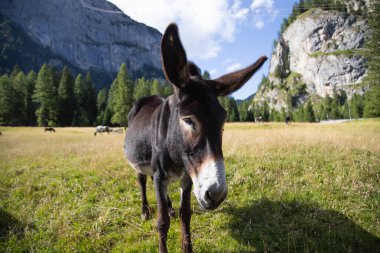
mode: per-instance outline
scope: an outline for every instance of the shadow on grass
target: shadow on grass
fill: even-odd
[[[350,252],[380,252],[380,239],[365,230],[339,212],[321,209],[316,206],[291,202],[275,202],[268,200],[261,200],[241,208],[228,207],[227,211],[230,215],[228,226],[231,235],[241,244],[247,249],[253,250],[239,250],[239,252]]]
[[[19,221],[10,214],[2,209],[0,209],[0,242],[2,241],[6,241],[10,234],[17,235],[15,236],[20,237],[24,235],[25,228],[27,227],[34,228],[34,226],[32,225],[26,225],[23,223]]]

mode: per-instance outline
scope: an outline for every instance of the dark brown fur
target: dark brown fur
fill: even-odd
[[[161,46],[162,53],[163,67],[167,80],[171,83],[174,89],[174,94],[165,99],[157,96],[146,97],[136,102],[130,112],[128,118],[129,127],[125,139],[125,153],[128,160],[138,174],[138,180],[142,194],[142,218],[147,219],[150,215],[150,211],[146,197],[146,175],[152,176],[156,193],[157,205],[157,228],[159,236],[159,252],[167,252],[166,243],[170,222],[171,203],[167,193],[169,183],[173,180],[180,180],[181,192],[181,201],[179,211],[179,217],[181,226],[182,252],[192,252],[190,225],[191,214],[190,203],[191,190],[194,183],[194,192],[197,188],[197,199],[203,208],[211,210],[217,208],[227,195],[226,185],[220,186],[212,182],[225,182],[224,167],[222,148],[222,135],[223,127],[226,117],[226,112],[217,100],[217,96],[225,96],[238,89],[260,68],[267,58],[264,56],[245,69],[226,75],[214,80],[203,80],[196,65],[187,61],[186,54],[181,43],[176,24],[170,24],[164,33]],[[216,173],[214,178],[210,178],[208,170]],[[204,184],[195,184],[200,180],[209,180]],[[220,169],[222,174],[217,174]]]

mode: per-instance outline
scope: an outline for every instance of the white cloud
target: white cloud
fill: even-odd
[[[262,29],[265,25],[266,23],[271,22],[275,19],[278,14],[278,10],[274,7],[273,0],[253,0],[250,7],[250,11],[252,12],[252,21],[255,27],[259,29]]]
[[[211,78],[215,78],[217,74],[218,75],[219,74],[218,70],[214,68],[209,71]]]
[[[250,9],[242,7],[241,0],[206,0],[142,0],[138,1],[132,0],[108,0],[117,6],[133,19],[150,26],[154,27],[163,33],[167,25],[172,22],[176,22],[179,25],[181,37],[190,59],[198,58],[205,59],[216,57],[221,49],[221,42],[233,42],[239,21],[245,20],[249,13]]]
[[[239,63],[235,63],[227,67],[226,71],[228,72],[232,72],[242,68],[242,65]]]

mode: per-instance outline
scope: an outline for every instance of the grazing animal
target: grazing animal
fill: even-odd
[[[44,130],[44,132],[54,132],[55,134],[55,129],[52,127],[45,127]]]
[[[290,116],[287,116],[285,120],[286,125],[287,125],[291,124],[291,120]]]
[[[259,123],[264,121],[263,120],[263,119],[260,115],[259,117],[255,117],[255,122]]]
[[[122,134],[123,133],[123,129],[121,128],[114,128],[112,129],[111,127],[110,132],[115,133]]]
[[[263,56],[254,63],[246,68],[223,76],[214,80],[203,80],[196,64],[188,62],[186,54],[180,40],[176,24],[170,24],[164,33],[161,45],[163,67],[166,78],[174,88],[174,94],[165,99],[158,96],[145,97],[135,102],[128,116],[128,129],[125,139],[125,155],[132,167],[136,170],[142,194],[142,219],[150,218],[150,211],[146,196],[146,176],[152,176],[154,184],[157,202],[157,228],[159,236],[159,252],[167,252],[166,240],[170,224],[170,217],[171,203],[167,192],[169,183],[175,180],[180,180],[181,196],[179,212],[182,240],[182,251],[187,252],[192,252],[192,247],[190,231],[190,223],[191,215],[190,200],[192,185],[194,185],[194,193],[198,202],[202,208],[209,210],[216,209],[227,196],[227,189],[224,160],[222,150],[222,136],[223,128],[226,118],[226,112],[218,101],[217,96],[225,96],[239,89],[263,64],[268,57]]]
[[[101,133],[102,134],[103,132],[107,132],[109,135],[110,130],[108,126],[97,126],[95,132],[94,131],[94,136],[98,135],[97,134],[97,133]]]

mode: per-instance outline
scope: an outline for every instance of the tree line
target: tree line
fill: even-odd
[[[134,101],[140,97],[152,94],[156,94],[166,96],[171,93],[171,89],[168,84],[162,85],[156,80],[151,81],[141,78],[133,82],[130,78],[124,63],[116,77],[109,90],[103,88],[97,93],[89,71],[84,78],[80,73],[74,78],[68,67],[64,67],[61,72],[56,72],[53,67],[44,64],[37,73],[31,71],[25,75],[16,64],[11,73],[0,76],[0,125],[23,126],[92,126],[100,124],[109,125],[126,125],[128,113]]]
[[[15,64],[11,73],[0,76],[0,125],[19,126],[80,126],[111,125],[126,126],[128,122],[128,114],[135,101],[145,96],[156,95],[166,97],[172,94],[172,87],[166,82],[160,83],[157,79],[147,80],[143,77],[136,80],[132,80],[127,70],[126,65],[122,64],[116,77],[109,89],[103,88],[97,92],[89,71],[85,77],[79,73],[75,78],[68,67],[64,67],[59,73],[51,66],[44,64],[37,73],[31,71],[26,74]],[[228,121],[238,121],[246,119],[245,112],[239,109],[233,97],[224,97],[219,100],[228,113]],[[209,73],[204,70],[203,77],[209,79]]]

